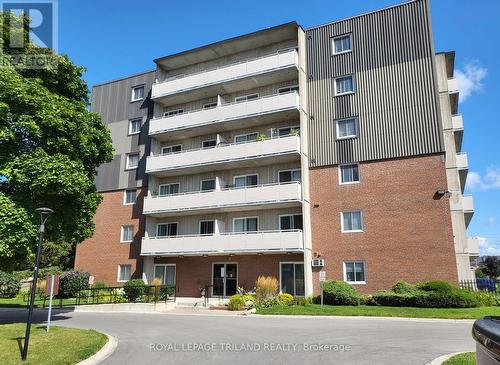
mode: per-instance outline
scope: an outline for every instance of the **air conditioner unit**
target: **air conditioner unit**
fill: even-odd
[[[323,267],[324,265],[324,259],[322,258],[314,258],[316,259],[312,259],[312,267]]]

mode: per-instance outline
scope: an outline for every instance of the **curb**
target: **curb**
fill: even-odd
[[[395,321],[434,322],[457,323],[474,323],[477,319],[460,319],[438,318],[412,317],[404,317],[370,316],[356,316],[334,315],[293,315],[285,314],[287,315],[275,314],[261,314],[258,313],[250,315],[253,317],[272,317],[276,318],[280,317],[285,318],[319,318],[331,320],[338,319],[365,320],[382,320]]]
[[[447,360],[453,356],[460,354],[466,353],[472,351],[466,351],[464,352],[457,352],[443,355],[427,363],[426,365],[440,365]]]
[[[110,356],[116,350],[118,342],[116,338],[108,334],[104,334],[108,337],[108,340],[104,346],[100,350],[90,357],[76,364],[77,365],[96,365],[100,363]]]

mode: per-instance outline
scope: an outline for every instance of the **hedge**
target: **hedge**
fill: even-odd
[[[336,281],[328,280],[323,282],[323,300],[325,304],[332,305],[354,305],[356,306],[361,304],[362,298],[354,287],[347,283],[343,281]]]

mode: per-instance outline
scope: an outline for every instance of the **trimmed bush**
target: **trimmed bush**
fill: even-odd
[[[352,305],[356,306],[361,304],[362,298],[354,287],[347,283],[343,281],[336,281],[328,280],[323,283],[323,296],[324,304],[335,305]]]
[[[124,292],[129,301],[135,301],[140,297],[146,294],[147,290],[147,287],[142,279],[134,279],[127,281],[123,286]]]
[[[256,298],[258,303],[272,298],[276,296],[278,292],[278,280],[274,277],[269,277],[259,276],[256,282]]]
[[[59,295],[65,298],[77,297],[78,293],[83,290],[88,290],[89,288],[88,280],[90,275],[88,272],[69,271],[64,273],[60,275],[59,290]]]
[[[433,280],[431,281],[423,282],[416,285],[417,289],[419,289],[425,291],[450,292],[458,288],[455,287],[448,282],[437,280]]]
[[[0,298],[13,298],[17,296],[21,287],[20,281],[12,275],[2,271],[0,271]]]
[[[415,286],[404,281],[398,281],[393,285],[392,290],[395,293],[403,294],[406,293],[413,293],[417,290]]]
[[[372,295],[373,300],[379,305],[385,306],[406,307],[439,308],[463,308],[476,307],[480,305],[479,300],[475,297],[473,293],[463,290],[455,289],[449,292],[443,291],[430,291],[418,290],[412,293],[396,293],[392,291],[378,291]]]
[[[229,302],[228,309],[232,311],[241,310],[245,307],[245,301],[241,295],[237,294],[231,296]]]
[[[293,296],[287,293],[283,293],[285,294],[279,294],[278,299],[281,304],[285,306],[289,306],[293,304],[293,300],[294,300]]]

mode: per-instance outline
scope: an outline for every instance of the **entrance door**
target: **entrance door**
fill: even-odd
[[[224,297],[233,295],[237,293],[237,286],[238,268],[236,263],[214,263],[213,266],[213,288],[212,295],[215,296],[224,296]]]
[[[280,265],[280,288],[282,293],[288,293],[295,296],[305,296],[304,275],[304,264],[301,262],[294,263],[296,262],[284,263],[283,261]]]

